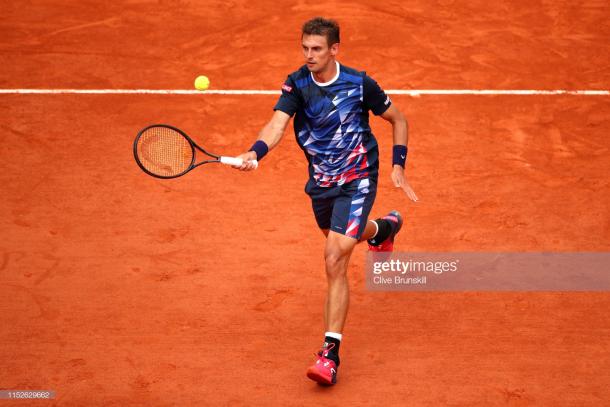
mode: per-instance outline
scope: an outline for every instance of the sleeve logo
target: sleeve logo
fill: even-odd
[[[292,87],[286,84],[283,84],[282,87],[283,90],[287,92],[291,92],[292,91]]]
[[[386,101],[385,99],[384,105],[388,105],[391,101],[389,96],[387,96]]]

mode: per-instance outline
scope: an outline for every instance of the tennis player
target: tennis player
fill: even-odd
[[[324,253],[328,288],[324,312],[325,338],[317,360],[307,371],[307,376],[318,383],[330,385],[336,383],[337,369],[340,363],[339,352],[349,301],[349,290],[346,272],[352,251],[358,242],[367,240],[371,251],[392,251],[395,237],[401,228],[403,220],[399,211],[393,211],[379,219],[367,220],[376,196],[378,173],[378,144],[369,126],[369,110],[392,124],[394,140],[391,177],[395,186],[402,189],[411,200],[417,201],[417,197],[404,176],[408,137],[407,122],[400,111],[374,80],[363,72],[341,65],[336,59],[339,51],[340,29],[335,21],[317,17],[305,23],[302,28],[302,47],[305,63],[300,69],[288,75],[271,119],[261,130],[258,138],[249,151],[240,155],[245,163],[237,169],[248,171],[255,168],[248,160],[260,160],[277,145],[293,115],[295,136],[308,161],[309,178],[304,191],[310,196],[316,221],[327,239]]]

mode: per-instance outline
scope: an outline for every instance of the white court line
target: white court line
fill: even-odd
[[[0,94],[106,94],[110,95],[119,94],[150,94],[173,95],[278,95],[282,92],[278,90],[215,90],[199,91],[195,90],[147,89],[0,89]],[[595,96],[610,96],[610,90],[472,90],[468,89],[458,90],[393,90],[386,90],[386,94],[395,95],[407,95],[417,97],[423,95],[572,95]]]

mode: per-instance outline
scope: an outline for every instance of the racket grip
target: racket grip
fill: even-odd
[[[237,166],[241,166],[243,164],[243,160],[241,158],[231,157],[221,156],[220,158],[220,162],[227,165]],[[256,160],[251,160],[251,161],[254,165],[255,170],[258,166],[258,161]]]

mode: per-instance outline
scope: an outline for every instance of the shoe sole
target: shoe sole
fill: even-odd
[[[314,367],[308,369],[307,373],[307,377],[312,380],[320,384],[325,385],[333,385],[336,383],[332,381],[333,380],[323,375]]]

